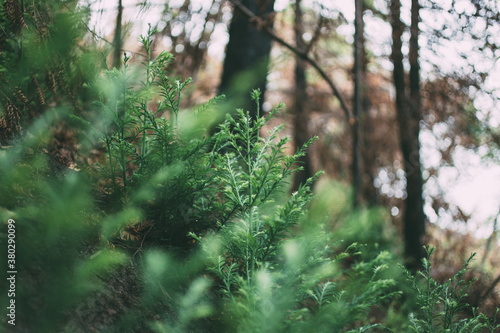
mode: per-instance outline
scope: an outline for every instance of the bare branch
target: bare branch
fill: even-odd
[[[95,38],[104,42],[114,48],[115,44],[114,43],[99,35],[92,29],[89,26],[85,21],[81,20],[80,21],[79,23],[83,25],[90,34]],[[147,55],[143,54],[142,53],[129,50],[126,50],[122,48],[120,50],[123,52],[127,52],[132,54],[141,56],[147,59]],[[76,14],[75,11],[66,4],[63,4],[67,10],[69,10],[72,14]]]
[[[257,22],[257,27],[265,32],[274,40],[294,53],[299,57],[310,64],[320,75],[328,84],[339,101],[342,108],[344,112],[346,117],[351,125],[355,122],[352,112],[348,107],[342,95],[335,85],[331,79],[325,72],[318,64],[317,62],[310,58],[308,54],[299,50],[295,47],[285,41],[274,33],[272,29],[270,29],[268,25],[260,24],[263,20],[255,14],[238,0],[229,0],[232,4],[240,10],[248,17],[253,21]]]
[[[305,52],[308,53],[312,48],[318,39],[320,35],[321,31],[322,26],[323,27],[325,19],[324,18],[322,15],[320,15],[318,23],[312,38],[310,42],[307,46]]]

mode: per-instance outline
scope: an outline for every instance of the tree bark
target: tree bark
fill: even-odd
[[[306,69],[306,62],[301,58],[296,55],[295,74],[294,109],[294,141],[297,150],[301,148],[310,138],[308,127],[309,121],[309,116],[307,108],[307,95],[306,91],[307,85],[306,77],[305,73]],[[304,32],[303,26],[302,15],[301,0],[296,0],[295,7],[295,18],[294,27],[296,47],[301,53],[306,51],[307,46],[302,36]],[[295,174],[292,191],[297,191],[300,185],[306,183],[307,179],[313,175],[310,158],[310,154],[300,157],[299,162],[303,169]]]
[[[422,113],[420,87],[419,44],[418,46],[419,30],[418,25],[420,21],[419,11],[420,7],[418,0],[412,0],[409,54],[410,70],[410,109],[409,107],[411,130],[410,134],[411,152],[407,159],[412,165],[414,170],[408,170],[406,175],[407,181],[407,200],[405,216],[406,234],[407,239],[412,238],[413,240],[408,249],[408,253],[419,262],[424,256],[424,252],[422,248],[422,242],[425,235],[425,228],[426,218],[423,209],[423,180],[420,159],[420,144],[419,140],[420,126],[420,122],[422,119]]]
[[[260,110],[264,101],[267,81],[268,66],[272,40],[269,35],[264,32],[263,27],[272,27],[274,15],[274,0],[243,0],[241,3],[260,19],[255,20],[251,19],[236,6],[233,12],[233,17],[229,29],[229,41],[226,48],[226,56],[224,61],[221,82],[219,86],[219,93],[227,95],[229,99],[233,100],[240,107],[244,106],[244,109],[249,110],[251,115],[254,119],[258,117],[256,104],[250,102],[250,90],[258,88],[261,91]],[[243,77],[240,75],[247,74]]]
[[[402,44],[401,38],[405,27],[400,18],[401,12],[401,5],[399,0],[391,0],[392,50],[391,57],[394,65],[393,76],[396,93],[396,106],[400,136],[400,141],[407,184],[406,187],[407,197],[405,201],[404,222],[404,235],[405,251],[408,261],[408,267],[413,270],[418,267],[423,256],[422,239],[425,234],[425,217],[423,209],[422,187],[423,183],[420,160],[419,147],[419,122],[421,117],[420,102],[420,84],[418,58],[418,29],[419,9],[418,0],[412,0],[412,15],[410,49],[410,97],[407,96],[403,63]]]
[[[368,79],[368,64],[369,60],[365,49],[364,26],[364,19],[360,21],[361,27],[360,55],[361,85],[360,89],[361,93],[361,107],[360,124],[362,148],[361,147],[362,157],[362,198],[364,203],[368,206],[374,206],[379,204],[379,196],[378,189],[374,186],[374,181],[377,175],[377,158],[378,156],[377,147],[374,143],[376,129],[370,111],[371,106],[370,89],[370,85]],[[367,7],[364,0],[362,3],[362,14]]]
[[[122,0],[118,0],[117,13],[114,38],[113,41],[113,48],[114,46],[113,55],[113,67],[118,69],[121,65],[122,59],[122,43],[123,45],[122,36],[122,25],[123,7]]]
[[[363,91],[364,82],[363,67],[363,19],[363,0],[355,0],[355,30],[353,47],[354,51],[354,85],[353,108],[353,113],[354,121],[351,127],[352,133],[352,162],[351,166],[353,195],[353,207],[357,207],[363,201],[362,197],[363,177],[362,144],[363,141],[362,136]]]

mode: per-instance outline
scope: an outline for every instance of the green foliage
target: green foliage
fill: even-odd
[[[469,265],[475,254],[472,254],[464,263],[463,268],[451,278],[442,283],[435,281],[431,276],[431,265],[430,258],[434,251],[434,248],[426,247],[427,257],[423,259],[423,271],[417,273],[417,276],[412,276],[409,272],[405,270],[407,276],[417,294],[417,302],[421,309],[418,314],[410,314],[410,329],[414,332],[483,332],[486,328],[489,332],[493,332],[500,327],[497,323],[495,319],[492,323],[484,314],[479,314],[473,309],[473,317],[460,317],[460,312],[469,306],[463,301],[467,294],[467,290],[474,281],[466,281],[462,278],[466,272]]]
[[[281,126],[270,130],[265,138],[258,135],[277,108],[268,116],[252,121],[249,115],[240,110],[236,119],[229,115],[216,136],[216,148],[221,152],[215,160],[215,180],[220,186],[220,209],[223,213],[219,223],[220,231],[217,236],[222,246],[216,248],[204,246],[205,238],[194,236],[201,244],[206,256],[211,262],[208,269],[214,276],[219,286],[218,291],[221,296],[223,319],[229,330],[247,332],[309,331],[340,331],[364,322],[362,317],[373,305],[382,303],[393,296],[394,281],[387,279],[379,279],[378,274],[383,268],[389,254],[383,253],[370,262],[359,264],[343,273],[341,265],[344,259],[351,256],[354,246],[335,256],[332,246],[332,236],[320,222],[314,227],[302,225],[307,206],[312,198],[309,188],[311,180],[281,205],[275,201],[276,195],[289,175],[294,171],[293,167],[298,159],[304,152],[305,146],[294,155],[289,156],[284,153],[284,147],[288,139],[278,139],[277,134]],[[253,98],[257,101],[259,92],[253,92]],[[368,321],[365,327],[372,327]],[[350,288],[357,281],[356,287]]]
[[[190,240],[187,236],[188,231],[198,232],[213,224],[213,199],[216,190],[208,176],[212,171],[214,157],[207,153],[210,141],[204,134],[213,121],[218,118],[212,108],[220,98],[215,98],[190,113],[180,111],[180,100],[182,92],[190,81],[171,80],[167,69],[172,60],[172,55],[162,51],[156,59],[151,59],[151,42],[155,30],[150,27],[147,36],[141,37],[141,42],[148,57],[142,64],[143,73],[128,65],[128,57],[124,59],[124,70],[107,70],[101,81],[86,85],[96,98],[94,118],[86,119],[74,116],[92,133],[90,144],[104,145],[107,159],[96,166],[95,180],[104,196],[101,208],[108,213],[117,212],[130,206],[139,207],[144,213],[139,218],[129,220],[129,227],[146,222],[153,226],[148,236],[151,243],[161,244],[166,247],[186,247]],[[128,225],[122,224],[106,236],[116,236]],[[141,85],[135,84],[142,79]]]
[[[83,20],[84,14],[77,6],[78,1],[40,1],[26,2],[14,0],[2,2],[0,9],[0,24],[2,35],[0,42],[0,88],[3,92],[0,96],[0,116],[4,116],[0,124],[0,143],[8,145],[11,140],[19,137],[23,131],[28,129],[32,121],[54,106],[65,106],[72,109],[77,113],[82,112],[88,98],[81,88],[82,83],[92,79],[101,72],[104,63],[96,60],[103,58],[93,45],[85,43],[83,38],[87,30]]]
[[[0,212],[2,233],[9,218],[16,220],[19,277],[16,298],[20,331],[55,332],[178,332],[201,331],[256,332],[368,332],[390,330],[385,314],[389,305],[401,301],[395,265],[397,260],[384,215],[377,209],[353,212],[346,210],[348,197],[337,185],[318,195],[310,211],[312,178],[291,195],[285,194],[290,176],[299,169],[297,162],[313,139],[291,156],[284,151],[289,139],[280,137],[281,126],[269,129],[269,121],[282,106],[254,120],[243,110],[227,116],[214,135],[208,136],[210,126],[218,121],[218,97],[194,110],[181,110],[182,93],[190,81],[174,80],[167,70],[173,56],[163,52],[153,60],[151,48],[154,29],[140,39],[148,57],[140,67],[130,65],[126,56],[123,70],[107,70],[102,77],[86,84],[86,95],[92,102],[88,112],[76,112],[74,107],[53,108],[37,119],[20,140],[0,152],[0,191],[10,195],[2,197]],[[467,265],[450,281],[440,284],[430,277],[430,261],[427,257],[421,277],[424,284],[407,273],[417,293],[417,300],[423,311],[403,320],[416,332],[473,332],[486,327],[493,333],[495,325],[479,314],[469,319],[457,319],[468,284],[462,280]],[[94,165],[55,172],[47,160],[46,148],[51,138],[54,123],[79,124],[85,144],[103,150]],[[89,312],[102,310],[109,315],[99,323],[86,320],[82,304],[91,303]],[[130,300],[120,313],[111,314],[121,296]],[[137,288],[128,289],[118,273],[124,270]],[[72,41],[72,32],[60,31],[62,41]],[[135,239],[123,237],[130,230],[139,230]],[[260,93],[255,89],[250,95],[258,106]],[[4,308],[8,301],[2,297],[1,304]],[[1,325],[8,325],[4,316]]]
[[[284,147],[289,138],[278,139],[278,133],[282,126],[270,130],[265,138],[258,134],[277,109],[276,107],[266,118],[261,117],[254,121],[240,109],[237,120],[229,116],[215,137],[216,143],[214,151],[216,155],[214,161],[216,171],[214,179],[216,184],[220,184],[221,204],[220,208],[224,213],[220,221],[221,232],[233,259],[237,262],[243,262],[241,269],[245,271],[248,279],[258,262],[264,262],[273,258],[279,241],[299,219],[303,214],[305,207],[309,201],[308,184],[300,188],[284,206],[278,208],[272,213],[265,210],[274,201],[272,195],[282,189],[285,179],[298,169],[293,167],[299,157],[303,155],[305,149],[312,141],[308,143],[294,155],[289,156],[284,153]],[[254,90],[253,96],[258,106],[259,93]]]
[[[1,242],[5,246],[7,238],[5,232],[8,219],[15,219],[15,255],[16,285],[15,297],[17,317],[16,326],[21,331],[56,332],[61,330],[69,308],[76,306],[82,297],[103,285],[97,276],[109,273],[113,268],[124,262],[125,256],[119,251],[104,246],[93,256],[87,253],[86,248],[97,242],[95,234],[99,217],[93,210],[87,179],[82,173],[70,172],[61,177],[56,177],[47,166],[46,156],[43,152],[47,126],[54,121],[54,114],[49,114],[33,125],[29,132],[38,136],[20,142],[9,149],[0,151],[0,190],[3,194],[0,209],[2,235]],[[0,257],[1,267],[7,267],[6,247],[2,246],[4,252]],[[5,293],[1,299],[2,308],[6,309],[8,300]],[[6,319],[10,319],[4,315],[1,320],[2,326],[7,327]],[[5,278],[1,282],[2,290],[7,290]]]
[[[104,184],[104,192],[109,194],[103,208],[108,216],[103,221],[102,235],[113,242],[120,229],[144,219],[153,220],[153,228],[141,241],[141,246],[171,248],[178,245],[169,235],[179,239],[189,232],[200,247],[186,258],[185,253],[179,258],[156,250],[148,251],[144,257],[143,293],[137,316],[159,316],[149,325],[132,325],[127,328],[132,331],[148,328],[158,331],[184,331],[207,325],[242,331],[298,331],[315,327],[318,320],[322,323],[316,330],[327,331],[373,325],[362,316],[373,306],[394,295],[394,281],[378,277],[388,256],[386,252],[366,263],[361,262],[353,267],[342,267],[345,258],[356,255],[353,246],[335,255],[332,246],[332,234],[320,222],[314,226],[302,224],[311,197],[309,182],[286,200],[281,199],[288,178],[297,169],[296,162],[313,139],[292,156],[284,153],[288,138],[279,139],[280,126],[263,133],[265,126],[280,106],[266,116],[253,120],[244,110],[238,110],[236,117],[228,116],[211,139],[203,137],[207,111],[213,104],[201,108],[189,118],[179,109],[181,93],[186,84],[169,79],[165,69],[172,57],[163,53],[156,59],[150,59],[142,65],[146,73],[142,86],[137,87],[129,75],[133,70],[126,64],[123,70],[108,71],[104,83],[90,86],[98,98],[96,110],[102,122],[88,121],[88,125],[105,148],[107,157],[95,177]],[[141,39],[146,52],[149,53],[151,34]],[[252,97],[258,106],[259,92],[254,91]],[[131,322],[125,319],[119,326],[121,330]],[[331,316],[340,311],[343,316]],[[177,210],[188,207],[183,213]]]

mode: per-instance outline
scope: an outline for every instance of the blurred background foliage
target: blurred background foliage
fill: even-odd
[[[36,1],[5,0],[0,3],[0,193],[1,244],[6,244],[8,219],[16,220],[16,327],[0,320],[7,332],[209,332],[213,331],[290,332],[386,332],[419,331],[494,332],[498,306],[497,205],[490,216],[479,218],[450,197],[451,180],[460,178],[467,164],[488,172],[495,169],[498,158],[497,90],[493,79],[498,52],[499,12],[495,1],[460,1],[454,6],[432,1],[368,1],[354,1],[355,6],[337,6],[325,1],[214,0],[210,1]],[[422,250],[424,243],[437,246],[435,252]],[[9,301],[4,292],[0,304],[5,309]],[[464,262],[475,251],[478,260]],[[6,251],[0,262],[6,267]]]

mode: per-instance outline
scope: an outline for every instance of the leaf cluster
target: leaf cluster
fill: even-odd
[[[473,309],[473,317],[467,317],[460,316],[461,312],[469,306],[463,301],[467,294],[467,290],[475,280],[465,281],[464,276],[475,254],[471,254],[465,261],[461,270],[456,273],[453,277],[441,283],[433,279],[431,275],[431,263],[430,258],[435,248],[425,247],[427,257],[422,260],[423,266],[423,271],[418,272],[416,277],[404,270],[413,287],[416,292],[417,298],[417,302],[421,309],[420,313],[414,313],[410,314],[410,329],[414,332],[482,332],[486,329],[490,332],[493,332],[500,327],[495,321],[491,321],[484,315],[477,312],[477,309]]]

